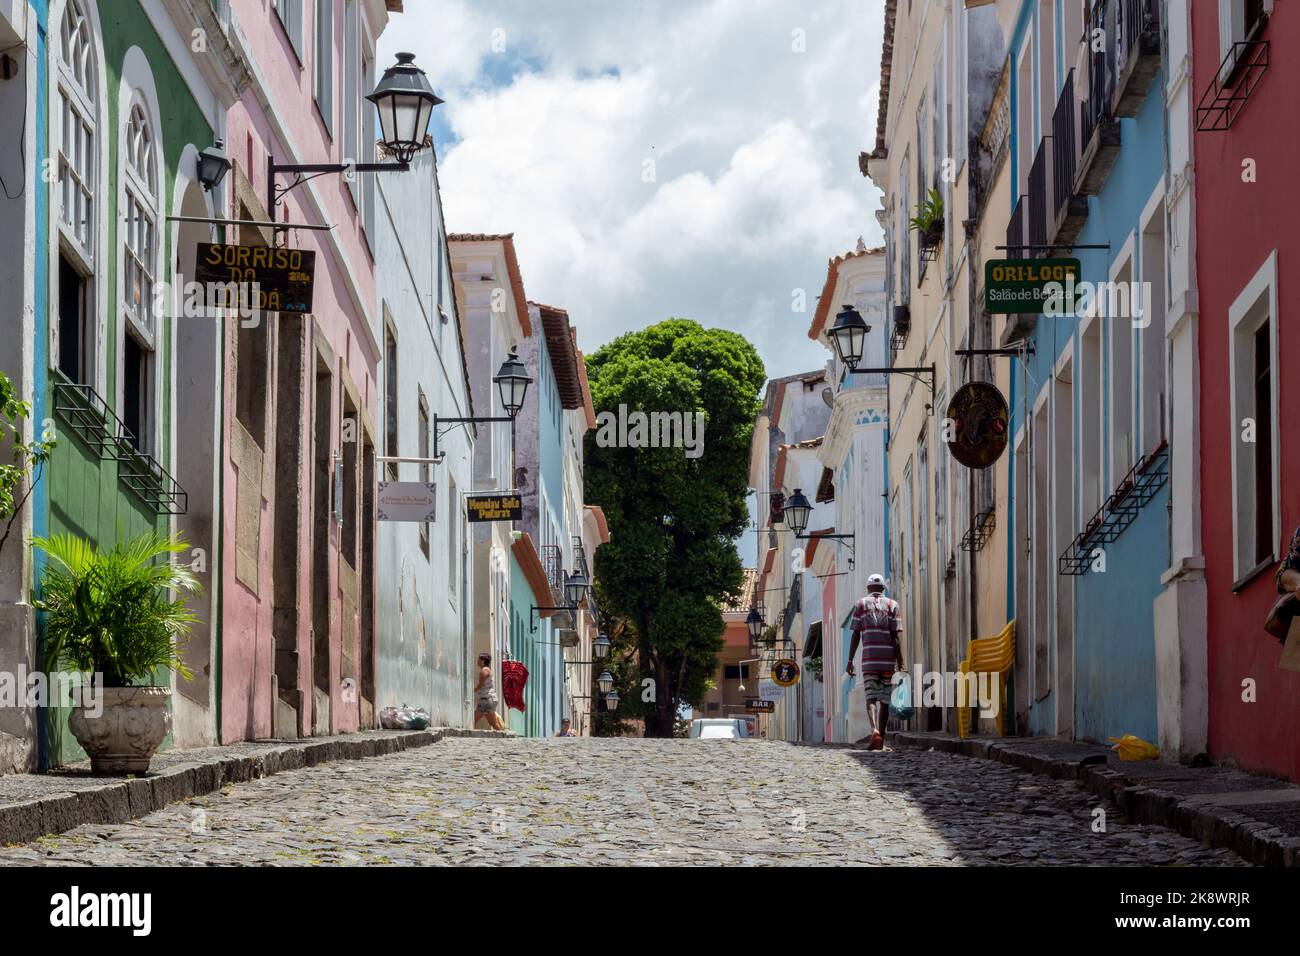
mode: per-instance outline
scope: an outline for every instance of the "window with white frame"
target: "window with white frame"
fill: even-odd
[[[159,206],[153,140],[150,124],[142,105],[138,102],[132,104],[125,134],[124,153],[126,161],[122,170],[125,198],[124,221],[124,307],[129,318],[152,340],[154,332],[151,307],[157,267],[157,227]]]
[[[1136,457],[1136,437],[1134,433],[1133,397],[1134,387],[1134,332],[1133,309],[1130,293],[1133,274],[1133,264],[1131,255],[1113,275],[1104,302],[1109,337],[1110,407],[1110,488],[1115,488],[1134,465]]]
[[[1079,446],[1080,510],[1081,520],[1086,523],[1098,510],[1106,495],[1103,489],[1101,465],[1102,458],[1101,429],[1103,398],[1101,322],[1097,317],[1083,325],[1080,335],[1079,392]]]
[[[1133,311],[1140,314],[1136,324],[1140,353],[1140,413],[1141,438],[1140,453],[1150,453],[1165,439],[1167,339],[1165,335],[1166,309],[1165,226],[1165,208],[1161,200],[1143,227],[1141,235],[1141,282],[1137,288],[1140,301]]]
[[[447,560],[449,599],[454,607],[457,601],[458,571],[460,567],[459,550],[460,505],[457,486],[454,478],[448,477],[448,507],[446,524],[448,529],[448,562]]]
[[[303,59],[304,45],[304,33],[303,0],[272,0],[275,11],[282,24],[300,63]]]
[[[417,420],[418,434],[417,439],[418,457],[426,460],[431,456],[430,441],[430,415],[427,401],[422,389],[417,389],[418,395]],[[430,556],[430,523],[421,521],[418,526],[420,547],[426,558]],[[430,482],[430,466],[423,460],[419,466],[420,472],[419,480],[426,484]]]
[[[1263,27],[1267,15],[1272,12],[1274,0],[1219,0],[1220,63],[1224,61],[1233,50],[1234,44],[1252,39],[1257,31]],[[1231,74],[1233,63],[1227,62],[1227,76]]]
[[[1232,394],[1233,497],[1234,501],[1235,578],[1239,581],[1274,561],[1280,533],[1278,448],[1279,424],[1276,413],[1278,394],[1277,356],[1278,330],[1277,288],[1277,254],[1273,253],[1229,308],[1229,322]]]
[[[73,381],[87,383],[92,381],[95,317],[94,278],[96,268],[98,139],[97,114],[99,89],[96,74],[96,56],[92,30],[82,0],[67,0],[59,28],[57,71],[56,115],[52,121],[57,139],[60,260],[58,275],[58,368]]]
[[[363,108],[371,108],[371,104],[363,99],[360,87],[361,53],[361,23],[357,0],[345,0],[343,19],[343,86],[341,100],[343,135],[343,146],[345,161],[362,162],[360,132]],[[358,175],[352,170],[351,175],[344,178],[354,203],[360,212],[362,197]]]
[[[314,98],[327,132],[332,135],[334,124],[333,101],[334,65],[333,36],[333,0],[319,0],[314,6],[315,20],[313,61],[314,59]]]
[[[152,453],[153,419],[154,349],[156,330],[153,315],[154,288],[159,267],[158,229],[159,209],[156,145],[145,106],[136,98],[131,104],[123,136],[121,169],[123,210],[122,229],[122,308],[126,321],[123,336],[122,420],[140,452]]]

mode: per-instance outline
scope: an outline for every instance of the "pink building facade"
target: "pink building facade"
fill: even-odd
[[[293,172],[272,173],[267,164],[375,162],[371,110],[363,95],[375,85],[375,43],[400,2],[377,0],[278,0],[232,0],[231,5],[254,75],[247,91],[228,115],[226,149],[232,161],[227,215],[246,224],[227,230],[227,242],[284,245],[316,252],[312,313],[306,315],[267,313],[265,322],[227,322],[223,368],[221,741],[351,732],[375,725],[374,530],[377,376],[381,353],[377,338],[375,268],[366,227],[376,197],[368,177],[395,173],[328,173],[299,182]],[[325,225],[333,228],[278,230],[257,224],[269,221]]]

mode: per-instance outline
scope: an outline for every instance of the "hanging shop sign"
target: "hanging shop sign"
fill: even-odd
[[[435,520],[436,508],[436,483],[420,482],[379,481],[378,485],[377,502],[378,521],[431,522]]]
[[[993,384],[986,382],[970,382],[959,388],[948,405],[946,416],[951,423],[952,436],[948,444],[949,450],[958,462],[971,469],[982,469],[992,465],[1002,454],[1008,445],[1009,409],[1006,400]]]
[[[783,687],[773,681],[765,679],[760,679],[759,684],[759,699],[762,701],[773,702],[783,700],[785,695]]]
[[[800,674],[800,669],[798,665],[793,659],[786,658],[774,661],[771,672],[771,680],[784,689],[798,684]]]
[[[471,523],[480,522],[507,521],[522,519],[522,498],[516,494],[496,494],[492,495],[473,495],[465,497],[468,519]]]
[[[775,708],[774,701],[755,698],[747,698],[745,706],[746,713],[754,714],[773,713]]]
[[[1049,295],[1056,290],[1054,283],[1060,287],[1061,305],[1059,314],[1072,315],[1076,312],[1077,287],[1081,280],[1081,265],[1078,259],[1053,259],[1042,258],[993,260],[986,262],[984,280],[985,310],[990,313],[1021,313],[1042,314]]]
[[[207,308],[242,308],[289,313],[310,313],[312,309],[315,251],[283,247],[234,245],[199,242],[197,246],[194,280],[202,285]]]

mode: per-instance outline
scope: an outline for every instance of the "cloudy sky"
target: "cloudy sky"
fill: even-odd
[[[514,232],[528,298],[568,308],[586,353],[619,334],[675,315],[738,331],[756,344],[772,377],[822,366],[828,354],[806,336],[829,256],[851,250],[861,235],[870,246],[882,241],[874,216],[880,193],[857,170],[857,154],[874,142],[882,25],[882,0],[405,0],[406,13],[393,16],[379,44],[381,69],[400,50],[411,50],[446,104],[436,110],[435,128],[448,228],[457,232]],[[795,289],[806,291],[806,311],[794,312]]]

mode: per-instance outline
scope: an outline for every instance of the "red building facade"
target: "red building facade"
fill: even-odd
[[[1300,200],[1294,184],[1300,180],[1300,62],[1288,55],[1300,45],[1300,4],[1261,0],[1204,0],[1193,5],[1193,80],[1198,101],[1195,149],[1196,255],[1200,315],[1201,503],[1208,597],[1208,748],[1212,757],[1248,770],[1300,778],[1300,674],[1279,669],[1280,644],[1263,631],[1263,622],[1277,595],[1274,572],[1300,519],[1300,379],[1285,373],[1300,366],[1300,328],[1286,318],[1300,268],[1300,235],[1294,228]]]

